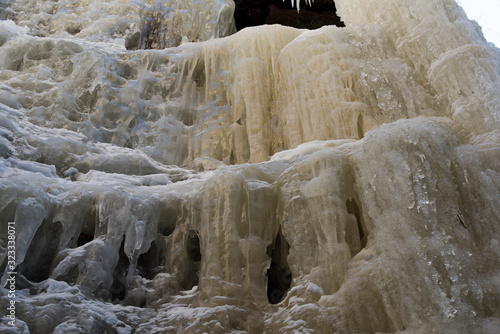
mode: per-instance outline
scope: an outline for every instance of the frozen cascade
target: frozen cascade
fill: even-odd
[[[334,2],[346,27],[325,26],[315,31],[269,24],[236,31],[233,19],[234,3],[229,0],[58,0],[0,0],[0,221],[1,331],[16,333],[306,333],[499,333],[500,325],[500,50],[485,41],[480,29],[453,0],[338,0]],[[8,304],[8,222],[16,222],[16,327],[10,327],[6,311]]]

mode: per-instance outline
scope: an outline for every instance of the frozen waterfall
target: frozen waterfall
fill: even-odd
[[[485,41],[480,29],[453,0],[335,0],[336,10],[346,27],[330,25],[311,30],[279,25],[261,25],[236,31],[233,0],[0,0],[0,223],[0,333],[253,333],[498,333],[500,329],[500,50]],[[302,3],[302,7],[319,5],[320,1]]]

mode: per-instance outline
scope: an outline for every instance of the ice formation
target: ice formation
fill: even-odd
[[[500,50],[485,41],[479,28],[453,0],[336,0],[336,6],[346,28],[328,26],[313,31],[270,24],[234,32],[232,0],[126,1],[62,0],[58,1],[2,0],[0,4],[0,209],[1,330],[28,333],[499,333],[500,326]],[[7,305],[7,223],[16,222],[16,328],[8,326]]]

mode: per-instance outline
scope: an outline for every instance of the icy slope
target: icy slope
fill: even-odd
[[[387,332],[426,333],[497,333],[500,328],[500,51],[487,44],[480,31],[453,1],[411,0],[336,1],[346,28],[326,27],[312,31],[274,25],[248,28],[234,34],[232,1],[5,1],[1,2],[0,45],[0,266],[3,287],[7,279],[7,223],[16,223],[17,305],[18,333],[242,333],[364,333]],[[6,289],[1,290],[0,307],[5,310],[9,302]],[[3,313],[1,329],[11,330]]]

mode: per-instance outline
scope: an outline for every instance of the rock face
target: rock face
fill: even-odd
[[[2,311],[0,330],[23,333],[388,333],[498,333],[500,326],[500,71],[500,51],[485,41],[478,26],[451,0],[336,0],[337,11],[347,27],[325,26],[315,31],[269,24],[237,31],[232,16],[235,4],[229,1],[154,2],[150,1],[1,1],[0,40],[0,262],[2,288],[10,277],[7,256],[8,224],[16,223],[16,327],[12,329]],[[3,287],[0,304],[4,311],[9,303],[8,289]]]

